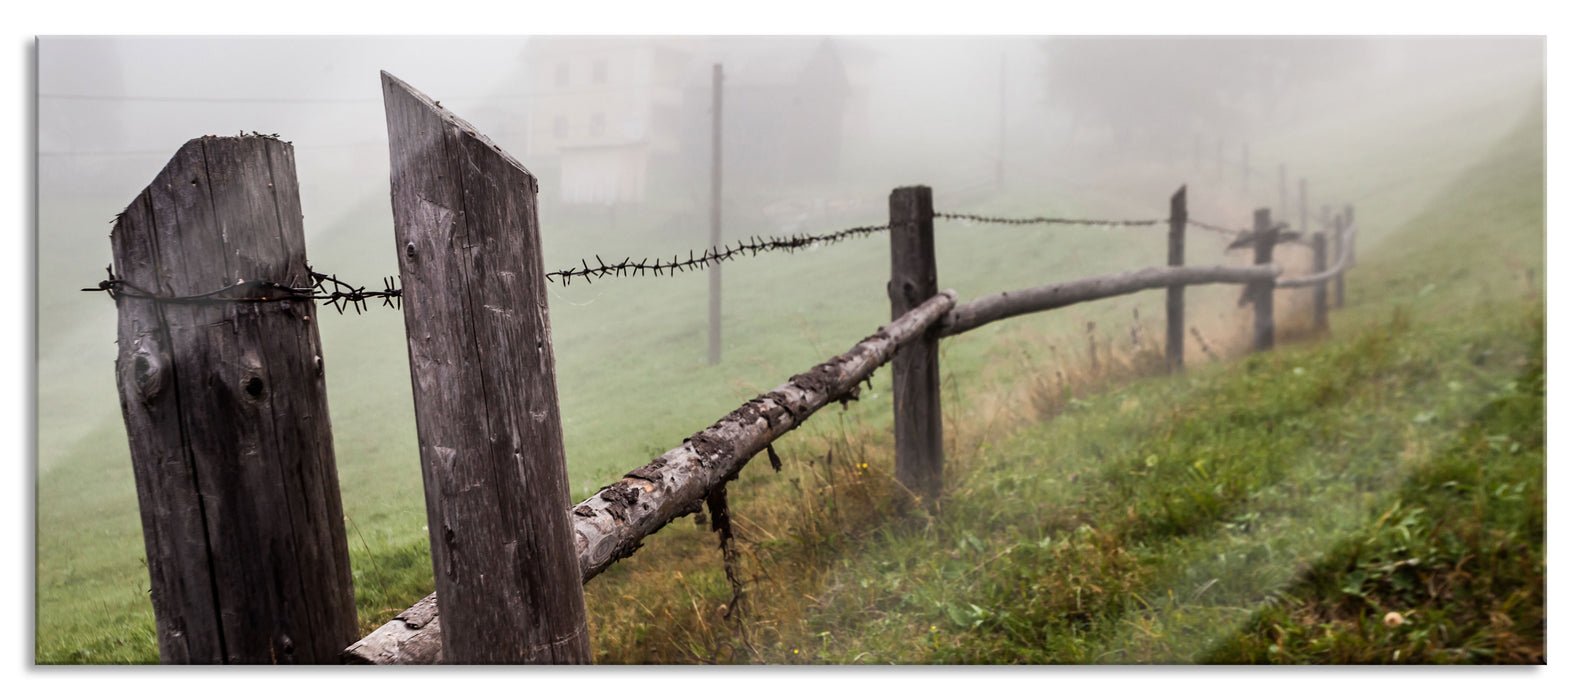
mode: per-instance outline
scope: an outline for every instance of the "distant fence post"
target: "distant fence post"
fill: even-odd
[[[1256,282],[1251,285],[1252,289],[1255,319],[1254,326],[1254,341],[1255,349],[1261,351],[1273,349],[1275,340],[1273,301],[1274,281]],[[1262,208],[1255,211],[1254,234],[1254,263],[1259,265],[1271,263],[1278,231],[1272,226],[1270,209]]]
[[[1223,182],[1224,178],[1225,163],[1224,148],[1224,137],[1222,135],[1218,137],[1216,145],[1216,156],[1215,160],[1216,166],[1216,182]]]
[[[1298,219],[1299,227],[1298,232],[1305,235],[1308,231],[1308,211],[1307,182],[1305,178],[1298,179]]]
[[[900,348],[892,362],[896,457],[895,474],[901,485],[913,495],[930,500],[937,496],[941,487],[943,464],[943,439],[937,339],[927,336]],[[889,198],[890,219],[891,277],[888,287],[893,321],[938,294],[933,235],[933,207],[930,187],[914,186],[894,189]]]
[[[1244,195],[1250,193],[1250,177],[1251,173],[1250,162],[1250,149],[1247,143],[1244,141],[1242,149],[1242,191]]]
[[[118,349],[116,372],[141,514],[160,659],[166,664],[330,664],[357,635],[356,612],[313,301],[170,303],[136,295],[191,296],[237,286],[238,296],[273,296],[260,282],[307,286],[309,279],[293,150],[288,142],[258,137],[202,137],[185,143],[155,179],[116,220],[111,237],[115,270],[126,284],[118,295]]]
[[[1167,371],[1176,372],[1184,365],[1184,285],[1171,285],[1166,290],[1166,305],[1167,327],[1165,355]],[[1170,224],[1168,236],[1167,264],[1171,266],[1184,266],[1184,234],[1187,216],[1186,201],[1186,186],[1182,185],[1170,199]]]
[[[1345,232],[1347,224],[1346,216],[1344,211],[1335,215],[1333,222],[1337,245],[1337,253],[1347,247]],[[1345,274],[1343,270],[1334,279],[1334,307],[1338,309],[1345,307]]]
[[[1345,223],[1346,229],[1351,232],[1346,235],[1346,244],[1344,247],[1346,251],[1346,259],[1345,263],[1349,266],[1355,263],[1356,248],[1355,215],[1353,205],[1348,203],[1344,208]],[[1344,274],[1338,277],[1343,285]]]
[[[1315,329],[1321,332],[1328,332],[1327,281],[1322,281],[1313,286],[1314,314],[1314,323]],[[1327,237],[1325,232],[1317,231],[1312,234],[1312,270],[1314,274],[1320,274],[1328,268],[1327,255]]]
[[[710,250],[717,250],[722,243],[721,221],[722,183],[722,102],[723,72],[721,64],[714,64],[712,82],[712,162],[711,171]],[[721,343],[722,271],[717,261],[709,265],[709,327],[707,365],[718,365],[721,360]]]
[[[446,664],[589,663],[591,652],[573,532],[537,208],[537,181],[523,166],[466,123],[394,76],[381,74],[390,150],[391,195],[433,567]]]

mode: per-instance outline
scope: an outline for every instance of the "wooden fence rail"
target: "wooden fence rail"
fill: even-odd
[[[1242,284],[1253,307],[1255,348],[1274,347],[1273,290],[1316,286],[1315,321],[1327,328],[1326,288],[1333,283],[1337,308],[1344,300],[1344,274],[1355,262],[1353,208],[1324,221],[1337,249],[1330,260],[1326,234],[1311,234],[1312,273],[1286,279],[1273,254],[1277,243],[1303,240],[1305,232],[1282,232],[1266,208],[1255,211],[1252,266],[1185,266],[1186,190],[1171,197],[1167,265],[998,293],[959,304],[953,290],[938,291],[933,240],[933,192],[922,185],[890,193],[891,322],[848,350],[764,393],[577,505],[570,504],[537,209],[537,182],[525,168],[470,125],[387,72],[382,75],[391,163],[391,198],[436,590],[360,641],[324,392],[323,365],[311,299],[285,294],[310,285],[291,145],[265,137],[193,139],[118,219],[112,235],[120,317],[117,371],[143,522],[161,657],[165,663],[588,663],[592,656],[581,587],[676,518],[709,507],[718,522],[726,521],[725,486],[760,451],[779,469],[771,444],[832,402],[856,399],[859,384],[893,361],[897,485],[903,497],[932,508],[941,488],[944,457],[937,342],[999,320],[1152,289],[1166,289],[1167,368],[1180,368],[1185,288],[1205,284]],[[1299,207],[1306,222],[1306,180],[1299,180]]]
[[[937,294],[848,350],[746,403],[707,428],[571,509],[576,535],[576,551],[584,582],[641,547],[641,540],[682,515],[698,512],[710,490],[734,478],[748,461],[827,404],[848,397],[901,348],[917,340],[955,305],[956,293],[948,290]],[[438,613],[430,596],[345,651],[345,659],[352,663],[439,663],[441,654]]]

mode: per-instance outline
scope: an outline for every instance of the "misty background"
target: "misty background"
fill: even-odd
[[[942,210],[1004,188],[1035,188],[1114,204],[1112,210],[1075,212],[1095,216],[1159,215],[1135,204],[1141,196],[1161,203],[1187,170],[1235,189],[1243,147],[1250,149],[1261,187],[1273,174],[1265,137],[1345,118],[1356,104],[1477,100],[1479,86],[1505,86],[1542,77],[1542,40],[1445,38],[985,37],[41,37],[38,44],[39,467],[43,472],[96,426],[120,423],[113,385],[114,304],[77,290],[104,278],[110,222],[186,140],[206,134],[273,133],[294,144],[311,262],[318,269],[370,284],[395,271],[388,200],[388,162],[378,71],[389,70],[473,123],[540,177],[547,268],[561,269],[589,256],[668,254],[706,246],[711,66],[724,69],[725,240],[884,220],[888,189],[917,182],[932,185]],[[392,332],[391,362],[404,363],[396,313],[320,321]],[[555,317],[596,311],[600,290],[557,289]],[[1194,196],[1193,215],[1244,226],[1241,207]],[[1490,116],[1489,139],[1529,105],[1514,103]],[[331,380],[332,406],[350,400]]]

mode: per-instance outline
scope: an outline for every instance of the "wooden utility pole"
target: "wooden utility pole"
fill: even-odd
[[[1288,206],[1286,168],[1284,163],[1279,163],[1278,168],[1279,212],[1279,220],[1285,222],[1290,222],[1290,210]]]
[[[569,515],[569,493],[550,330],[535,177],[472,126],[386,72],[382,78],[390,151],[391,195],[434,576],[447,664],[589,663],[591,659],[581,578]]]
[[[1250,177],[1251,173],[1250,162],[1250,148],[1244,141],[1242,151],[1242,190],[1244,195],[1250,193]]]
[[[925,337],[899,349],[892,363],[896,456],[895,474],[900,484],[912,495],[928,502],[937,497],[941,486],[943,463],[943,435],[938,360],[938,339]],[[897,188],[890,195],[891,278],[888,287],[893,321],[933,297],[938,292],[933,237],[933,215],[931,189],[925,186]]]
[[[1166,299],[1167,330],[1166,337],[1166,367],[1169,372],[1177,371],[1184,366],[1184,285],[1173,285],[1167,288]],[[1188,216],[1186,205],[1186,188],[1184,184],[1170,199],[1170,224],[1168,236],[1167,265],[1175,267],[1184,266],[1184,232]]]
[[[118,349],[116,372],[140,508],[160,658],[166,664],[336,664],[339,651],[358,636],[355,603],[331,434],[315,305],[312,300],[164,302],[136,295],[189,296],[235,287],[223,297],[278,298],[281,293],[258,283],[310,286],[292,145],[269,137],[204,137],[186,142],[155,179],[116,220],[111,236],[116,275],[128,284],[118,296]]]
[[[1216,180],[1223,183],[1224,177],[1224,167],[1225,163],[1224,148],[1224,138],[1221,134],[1217,141],[1216,148]]]
[[[1269,350],[1274,347],[1275,337],[1273,298],[1274,281],[1251,283],[1255,317],[1254,326],[1254,346],[1257,351]],[[1272,225],[1270,209],[1265,208],[1255,210],[1254,237],[1255,264],[1260,265],[1271,263],[1273,251],[1276,243],[1277,231]]]
[[[1006,82],[1006,57],[1002,52],[1000,64],[999,97],[999,123],[998,156],[996,162],[996,189],[1004,190],[1004,178],[1006,151],[1007,125]]]
[[[722,197],[722,117],[723,73],[722,64],[714,64],[712,75],[712,158],[711,173],[710,250],[717,250],[722,243],[721,219]],[[716,262],[709,266],[709,330],[707,363],[711,366],[719,364],[721,360],[721,334],[722,280],[720,265]]]

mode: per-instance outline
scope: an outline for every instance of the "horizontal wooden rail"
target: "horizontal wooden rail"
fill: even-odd
[[[1352,266],[1351,249],[1357,226],[1352,225],[1342,232],[1334,265],[1323,272],[1301,277],[1279,280],[1275,283],[1277,288],[1294,288],[1317,285],[1327,281],[1341,274]]]
[[[918,338],[956,305],[956,292],[945,290],[871,335],[846,352],[791,378],[788,382],[752,400],[669,451],[571,509],[577,553],[584,583],[641,546],[641,540],[680,516],[696,512],[711,489],[736,477],[742,467],[754,456],[828,403],[853,397],[858,385],[891,359],[899,348]],[[440,621],[434,594],[430,595],[343,652],[342,660],[354,664],[431,664],[441,662]]]
[[[959,305],[945,318],[937,332],[938,337],[956,335],[992,322],[1015,316],[1068,306],[1073,304],[1175,285],[1196,285],[1217,283],[1240,284],[1275,279],[1283,272],[1279,264],[1239,267],[1214,266],[1202,267],[1154,267],[1103,276],[1087,278],[1020,290],[999,293]]]

